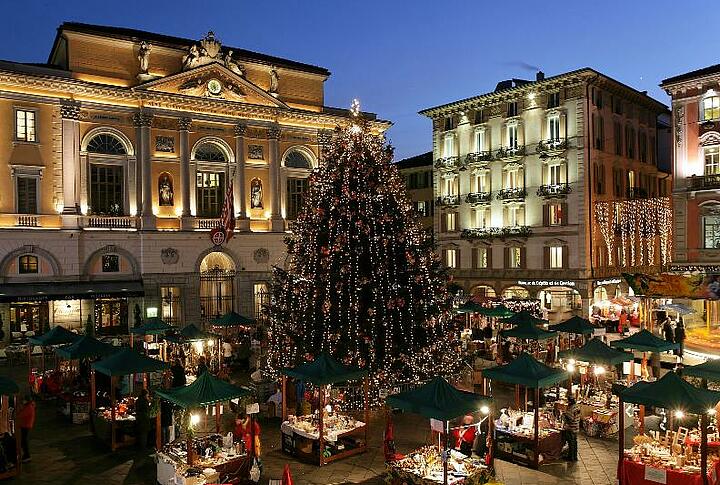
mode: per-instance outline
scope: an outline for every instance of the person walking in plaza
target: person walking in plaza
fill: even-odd
[[[684,341],[686,337],[685,329],[683,323],[682,318],[680,318],[675,329],[674,335],[675,343],[679,344],[679,349],[677,350],[677,354],[682,360],[684,352]]]
[[[185,386],[187,382],[186,377],[185,370],[181,363],[180,359],[178,357],[174,362],[170,369],[172,376],[172,384],[172,388]]]
[[[666,316],[663,321],[662,326],[662,330],[664,338],[668,343],[674,343],[675,339],[674,331],[671,324],[670,319]]]
[[[22,462],[29,462],[31,458],[29,448],[29,433],[34,427],[36,416],[36,406],[30,395],[23,398],[22,404],[17,414],[17,418],[20,429],[21,436]]]
[[[136,431],[137,431],[137,445],[140,450],[145,450],[147,446],[147,441],[150,423],[149,424],[150,403],[147,389],[142,389],[139,396],[136,400],[135,405]]]
[[[571,397],[568,401],[568,406],[562,415],[563,419],[563,445],[568,442],[568,455],[567,457],[569,461],[578,461],[578,449],[577,436],[579,432],[580,410],[576,403],[575,399]]]

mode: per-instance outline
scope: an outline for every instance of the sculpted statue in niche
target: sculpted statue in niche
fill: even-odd
[[[245,73],[242,67],[232,58],[233,52],[232,50],[228,50],[224,58],[224,63],[226,67],[235,73],[244,78]]]
[[[251,180],[250,195],[250,209],[263,209],[263,196],[262,181],[258,178],[254,178]]]
[[[148,42],[142,41],[140,44],[138,55],[140,74],[146,74],[148,73],[150,54],[152,47]]]
[[[277,72],[274,68],[270,72],[270,84],[269,93],[275,95],[278,93],[279,81],[279,77]]]
[[[162,206],[174,206],[174,195],[172,178],[170,174],[166,172],[164,172],[160,175],[158,183],[159,205]]]

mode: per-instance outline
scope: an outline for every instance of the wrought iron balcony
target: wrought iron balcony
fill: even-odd
[[[482,152],[476,152],[467,154],[465,160],[465,164],[480,164],[485,162],[489,162],[493,160],[492,153],[489,151],[484,151]]]
[[[505,159],[510,158],[521,157],[525,155],[525,145],[520,145],[516,146],[502,147],[498,149],[495,155],[496,159]]]
[[[462,165],[460,158],[456,156],[451,157],[447,157],[438,159],[435,163],[435,167],[439,169],[449,171],[458,170]]]
[[[720,174],[709,174],[707,175],[698,175],[700,176],[693,175],[687,178],[687,190],[697,190],[720,189]]]
[[[485,192],[476,192],[468,193],[465,198],[465,202],[470,204],[474,204],[489,203],[491,200],[491,191]]]
[[[646,189],[638,187],[626,187],[626,198],[631,199],[639,199],[648,198],[648,193]]]
[[[543,140],[538,143],[537,148],[537,152],[541,153],[555,152],[559,152],[563,151],[568,148],[568,144],[567,139],[561,139],[553,139]]]
[[[570,193],[572,189],[566,182],[561,184],[554,184],[544,185],[540,186],[537,190],[537,195],[541,197],[553,197],[564,196]]]
[[[436,201],[436,205],[440,207],[447,207],[456,206],[460,205],[460,195],[446,195],[444,196],[438,197]]]
[[[471,241],[476,240],[484,240],[501,239],[503,240],[510,237],[526,237],[530,236],[532,232],[530,227],[526,226],[509,226],[505,227],[479,228],[463,229],[461,232],[461,238]]]
[[[498,193],[496,198],[499,200],[508,200],[523,199],[528,195],[524,187],[516,187],[514,188],[507,188],[501,189]]]

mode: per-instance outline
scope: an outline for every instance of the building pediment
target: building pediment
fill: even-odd
[[[136,87],[137,90],[142,90],[206,98],[240,102],[248,104],[288,108],[288,106],[274,96],[218,62],[213,62],[175,74],[147,82]]]

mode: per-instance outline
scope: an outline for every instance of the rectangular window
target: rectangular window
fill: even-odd
[[[116,272],[120,272],[119,256],[115,254],[106,254],[102,256],[102,272],[107,273]]]
[[[552,116],[548,118],[549,140],[555,142],[560,142],[560,116]]]
[[[602,109],[603,105],[603,93],[600,89],[594,88],[593,89],[593,103],[598,109]]]
[[[715,120],[720,118],[720,96],[710,96],[703,99],[701,112],[702,120]]]
[[[225,181],[225,172],[197,172],[196,187],[196,214],[198,217],[215,218],[220,217],[222,206],[224,201]]]
[[[181,322],[181,291],[180,287],[160,287],[161,300],[162,306],[162,314],[161,316],[162,320],[169,324],[178,326]]]
[[[477,228],[484,228],[488,226],[489,220],[489,214],[490,210],[486,208],[479,208],[474,210],[475,226]]]
[[[474,254],[474,259],[475,269],[483,269],[488,268],[488,253],[489,249],[484,247],[482,248],[473,248]]]
[[[287,178],[287,219],[291,220],[295,220],[302,206],[303,198],[308,188],[308,181],[304,178]]]
[[[418,213],[421,217],[429,217],[431,216],[430,209],[430,202],[428,201],[420,201],[416,202],[416,209]]]
[[[561,184],[561,165],[559,164],[548,165],[548,185],[557,185]]]
[[[25,110],[16,110],[16,123],[15,136],[16,140],[31,142],[36,142],[36,115],[35,111]]]
[[[19,257],[18,264],[18,272],[21,274],[34,274],[38,273],[38,260],[37,256],[31,255],[24,255]]]
[[[446,249],[445,254],[446,262],[446,266],[449,268],[457,268],[457,250],[455,249]]]
[[[621,123],[615,122],[614,125],[614,133],[615,155],[621,156],[623,152],[622,151],[622,140],[623,136]]]
[[[38,179],[34,177],[17,177],[16,181],[17,191],[17,214],[37,214],[37,185]]]
[[[483,110],[476,110],[474,114],[474,122],[475,124],[479,124],[484,122],[484,114]]]
[[[450,212],[445,215],[446,217],[446,229],[448,232],[452,232],[457,230],[456,225],[456,213]]]
[[[475,192],[488,192],[488,182],[487,184],[488,177],[486,172],[480,172],[475,177]]]
[[[508,264],[509,268],[514,268],[514,269],[522,267],[522,251],[520,247],[512,247],[508,249]]]
[[[486,134],[485,130],[479,130],[475,132],[475,151],[478,153],[485,152],[486,150],[485,136]]]
[[[597,115],[593,114],[593,120],[594,142],[594,146],[596,149],[603,150],[604,148],[604,121],[602,116]]]
[[[648,162],[648,155],[647,136],[644,132],[640,132],[638,138],[638,144],[639,160],[642,162]]]
[[[509,125],[507,128],[507,132],[508,148],[512,149],[516,149],[518,146],[518,129],[517,125]]]
[[[622,100],[618,98],[613,96],[612,98],[611,96],[612,109],[613,113],[618,114],[618,115],[622,114]]]
[[[255,318],[259,319],[263,318],[264,310],[270,302],[270,294],[269,287],[267,282],[258,282],[253,285],[254,308]]]
[[[444,139],[443,157],[447,158],[455,156],[455,138],[451,135],[447,135]]]
[[[454,121],[453,117],[446,117],[444,123],[444,129],[445,131],[450,130],[455,128]]]
[[[520,169],[516,168],[506,170],[506,181],[505,188],[510,189],[520,188],[520,181],[521,183],[519,170]]]
[[[547,108],[556,108],[560,106],[560,93],[558,92],[548,93],[548,99]]]
[[[704,148],[705,175],[716,175],[720,174],[720,146],[709,146]]]
[[[720,248],[720,216],[704,216],[703,219],[704,241],[704,248],[711,249],[716,249]]]
[[[626,154],[627,158],[631,158],[631,159],[635,158],[635,130],[629,126],[626,126],[625,131],[625,138]]]
[[[563,205],[560,203],[551,203],[548,207],[548,223],[550,226],[563,225]]]
[[[552,269],[558,269],[563,267],[563,246],[554,246],[549,248],[550,256],[549,267]]]
[[[506,216],[507,214],[506,223],[509,226],[520,226],[524,225],[524,212],[523,208],[515,205],[511,205],[506,207]]]
[[[445,179],[444,188],[444,195],[457,195],[457,180],[455,179],[451,179],[447,178],[449,179]]]
[[[509,102],[507,105],[507,117],[512,117],[517,116],[518,110],[517,102]]]
[[[123,166],[109,165],[91,164],[90,173],[90,212],[94,214],[114,216],[119,216],[124,214],[124,195]]]

